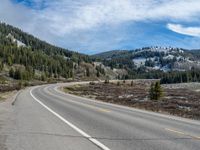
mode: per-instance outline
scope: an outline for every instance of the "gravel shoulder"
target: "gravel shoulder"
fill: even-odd
[[[10,118],[12,111],[13,113],[13,108],[12,103],[15,99],[15,95],[16,96],[18,92],[16,91],[12,91],[10,92],[6,92],[0,93],[0,150],[7,150],[6,143],[7,135],[5,134],[3,129],[4,129],[7,124],[7,123]]]

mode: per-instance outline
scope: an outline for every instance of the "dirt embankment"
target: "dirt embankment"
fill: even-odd
[[[107,102],[112,103],[133,107],[159,112],[190,118],[195,119],[200,119],[200,92],[198,92],[200,88],[196,83],[190,83],[184,86],[178,84],[174,85],[163,85],[164,96],[160,100],[154,101],[149,99],[149,92],[150,84],[155,80],[134,80],[131,86],[131,81],[125,81],[125,84],[123,81],[112,83],[104,84],[106,83],[101,83],[82,85],[77,85],[65,88],[65,91],[69,93],[90,98]]]

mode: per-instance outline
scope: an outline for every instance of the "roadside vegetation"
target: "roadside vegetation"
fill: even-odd
[[[155,82],[157,83],[151,83],[150,89],[149,92],[149,96],[151,100],[160,100],[161,99],[163,95],[163,91],[159,81]]]
[[[105,82],[101,83],[95,83],[84,85],[77,85],[64,88],[65,92],[72,94],[106,102],[112,103],[138,108],[152,111],[165,113],[190,118],[196,119],[200,119],[200,98],[199,100],[200,94],[200,83],[176,84],[172,84],[160,85],[158,80],[126,80],[125,83],[123,79],[119,81],[106,83]]]

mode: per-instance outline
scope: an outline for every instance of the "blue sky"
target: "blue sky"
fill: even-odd
[[[42,39],[55,45],[77,51],[83,53],[92,54],[110,50],[123,49],[133,49],[148,46],[165,46],[180,47],[190,49],[195,49],[200,48],[200,0],[111,0],[113,1],[107,0],[1,0],[0,11],[0,20],[15,26]]]

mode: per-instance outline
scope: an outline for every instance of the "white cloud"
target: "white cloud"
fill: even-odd
[[[29,10],[24,7],[19,5],[15,6],[8,0],[3,0],[3,6],[1,3],[0,10],[0,14],[2,14],[2,8],[8,7],[6,9],[10,11],[4,11],[4,13],[11,15],[6,19],[15,19],[11,16],[16,16],[23,18],[28,23],[35,21],[40,24],[42,23],[47,24],[53,34],[61,35],[61,36],[72,31],[77,30],[85,30],[103,25],[111,25],[128,21],[135,21],[158,20],[166,20],[164,19],[174,20],[174,19],[183,21],[200,20],[199,14],[200,12],[200,1],[194,0],[183,1],[181,0],[161,0],[157,1],[153,0],[97,0],[79,0],[75,1],[71,0],[32,0],[34,4],[37,8],[44,4],[45,8],[41,10],[37,9],[33,10]],[[30,19],[27,20],[27,15],[30,15]],[[24,8],[20,11],[18,7]],[[0,20],[2,17],[6,18],[2,15],[0,15]],[[12,11],[15,10],[15,12]]]
[[[169,29],[175,32],[182,34],[191,36],[200,37],[200,27],[185,27],[179,24],[169,24],[167,25],[168,29]]]
[[[106,0],[98,0],[94,1],[88,1],[88,3],[84,3],[83,1],[79,1],[79,3],[74,3],[76,2],[71,1],[71,3],[64,1],[59,3],[57,2],[55,7],[55,3],[49,3],[50,8],[42,12],[44,18],[48,19],[52,23],[51,27],[55,29],[57,34],[64,34],[74,30],[83,30],[104,25],[112,25],[128,21],[135,21],[158,20],[166,20],[164,19],[174,20],[189,21],[200,20],[199,16],[200,10],[200,1],[192,0],[186,1],[174,0],[168,1],[170,0],[163,0],[159,1],[151,0],[114,0],[110,1]],[[72,6],[67,9],[64,8],[68,5]],[[51,6],[55,8],[53,12]]]
[[[53,22],[52,27],[57,28],[57,33],[61,34],[69,32],[75,30],[83,30],[104,25],[112,25],[128,21],[137,22],[135,21],[158,20],[166,20],[166,19],[170,20],[189,21],[200,20],[199,16],[200,10],[200,1],[192,0],[187,1],[175,0],[162,0],[158,1],[152,0],[114,0],[110,1],[106,0],[91,0],[86,3],[80,0],[78,4],[72,1],[71,3],[64,1],[57,3],[56,7],[54,8],[54,12],[50,9],[45,10],[44,16],[49,19],[50,22]],[[68,10],[64,9],[67,5],[72,6]],[[56,6],[53,2],[48,6]],[[68,14],[70,9],[70,17]]]
[[[58,38],[63,38],[63,42],[66,36],[70,36],[73,34],[79,35],[79,33],[83,31],[87,31],[104,27],[112,28],[120,24],[128,22],[160,21],[179,22],[200,22],[200,0],[32,0],[35,7],[29,8],[23,3],[15,4],[9,0],[1,0],[0,11],[0,20],[4,21],[13,25],[19,27],[28,32],[33,34],[42,39],[55,44]]]

